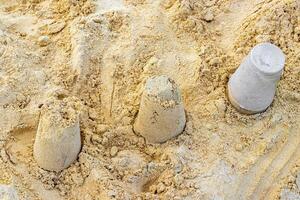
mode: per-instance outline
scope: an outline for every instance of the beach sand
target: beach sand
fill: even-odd
[[[300,198],[300,5],[300,0],[89,0],[0,0],[0,197],[4,199],[53,200],[73,199],[84,200],[127,199],[201,199],[236,200]],[[281,48],[286,56],[286,64],[273,103],[265,112],[254,115],[241,114],[231,105],[226,95],[227,82],[244,58],[255,45],[262,42],[270,42]],[[77,160],[69,167],[60,172],[46,171],[39,167],[33,157],[33,146],[42,108],[50,101],[68,101],[75,105],[79,116],[82,146]],[[142,94],[147,78],[158,75],[166,75],[176,82],[181,92],[186,114],[187,122],[183,133],[161,144],[150,144],[140,135],[132,130],[138,111]]]

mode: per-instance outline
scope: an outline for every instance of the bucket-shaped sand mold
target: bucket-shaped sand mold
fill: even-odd
[[[274,98],[277,84],[280,79],[284,66],[285,62],[285,56],[281,49],[274,45],[269,43],[263,43],[254,47],[251,51],[246,57],[242,63],[236,71],[231,77],[228,84],[228,96],[233,106],[241,112],[249,114],[253,114],[262,112],[266,110],[271,104]]]
[[[76,160],[81,148],[81,142],[79,121],[78,116],[75,111],[70,108],[62,108],[62,106],[54,107],[50,106],[42,111],[40,120],[34,144],[34,149],[33,154],[36,161],[40,167],[46,170],[53,171],[60,171],[66,168]]]
[[[186,119],[184,108],[180,92],[177,86],[173,80],[166,76],[162,75],[149,78],[146,83],[141,99],[140,107],[138,115],[134,124],[134,130],[138,133],[145,137],[148,142],[153,143],[159,143],[164,142],[171,138],[176,136],[184,130]]]

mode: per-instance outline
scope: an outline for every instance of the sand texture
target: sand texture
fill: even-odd
[[[43,200],[107,200],[112,199],[141,200],[145,199],[180,200],[221,200],[300,199],[300,0],[0,0],[0,199]],[[229,102],[226,91],[228,80],[252,48],[260,42],[270,42],[280,47],[286,56],[286,64],[277,88],[274,101],[265,112],[254,115],[240,114]],[[185,110],[186,124],[183,132],[162,144],[152,144],[132,129],[138,113],[146,81],[151,77],[165,75],[173,79],[180,91]],[[39,167],[33,155],[33,148],[40,120],[47,108],[58,109],[60,115],[53,115],[59,126],[72,126],[77,115],[79,119],[80,132],[82,145],[77,159],[67,168],[58,172],[48,171]],[[57,108],[63,102],[67,110]]]

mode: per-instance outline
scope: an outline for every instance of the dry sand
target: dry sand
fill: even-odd
[[[131,199],[212,199],[217,200],[238,199],[299,199],[300,191],[300,53],[300,0],[88,0],[0,0],[0,182],[0,198],[5,199],[76,199],[80,200]],[[276,44],[283,50],[287,57],[284,73],[279,83],[275,100],[265,113],[249,116],[238,113],[230,104],[226,96],[226,88],[228,79],[251,49],[258,43],[267,41]],[[50,99],[58,101],[70,100],[78,103],[82,141],[82,149],[76,162],[61,172],[50,172],[39,168],[33,157],[33,145],[41,110]],[[166,75],[173,79],[180,88],[185,106],[187,118],[187,124],[182,134],[162,144],[147,144],[143,137],[133,132],[133,124],[139,108],[140,99],[146,79],[154,75]]]

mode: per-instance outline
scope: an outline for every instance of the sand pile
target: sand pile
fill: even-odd
[[[300,146],[299,128],[300,74],[300,0],[202,0],[115,0],[111,1],[101,0],[58,1],[48,0],[0,0],[0,171],[0,196],[23,199],[210,199],[286,199],[300,196],[299,186]],[[262,42],[271,42],[280,47],[286,55],[286,65],[272,105],[263,113],[254,115],[242,115],[232,107],[226,95],[227,81],[240,64],[242,60],[255,45]],[[164,75],[173,79],[181,93],[186,115],[186,125],[182,133],[162,144],[151,144],[132,129],[139,111],[141,99],[147,81],[150,77]],[[50,113],[60,123],[59,116],[78,116],[82,146],[77,159],[67,168],[58,172],[48,171],[39,167],[34,157],[33,148],[39,125],[49,102],[53,102]],[[62,114],[65,108],[70,108],[67,115]]]

